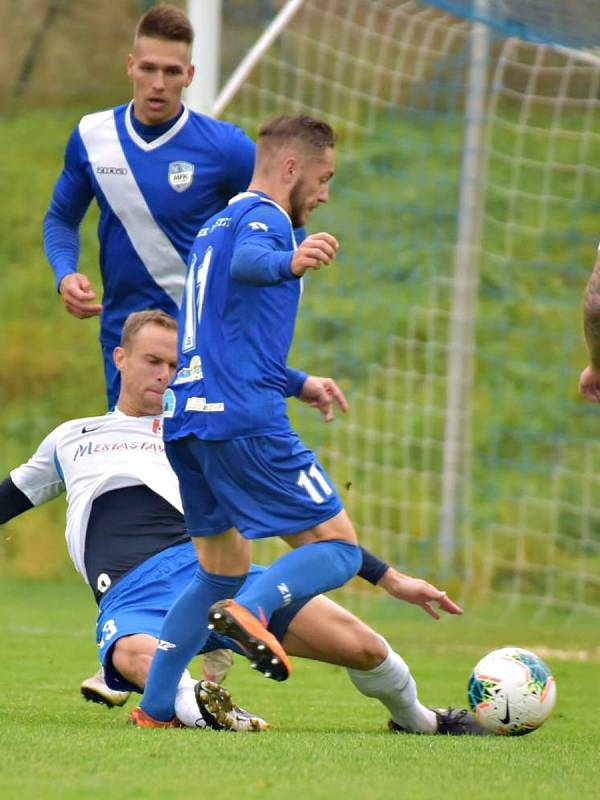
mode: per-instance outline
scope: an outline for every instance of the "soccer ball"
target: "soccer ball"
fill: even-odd
[[[554,708],[556,696],[555,682],[547,665],[532,652],[516,647],[507,647],[490,652],[477,663],[470,677],[468,685],[468,702],[478,721],[485,729],[501,735],[516,736],[528,734],[542,725]]]

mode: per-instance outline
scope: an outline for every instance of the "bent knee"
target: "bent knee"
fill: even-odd
[[[151,664],[154,655],[142,649],[135,649],[124,639],[117,640],[112,652],[112,662],[115,670],[131,683],[142,688],[144,687]]]
[[[365,671],[373,669],[380,665],[386,658],[388,654],[388,649],[384,641],[376,633],[366,626],[359,622],[353,631],[354,652],[352,656],[352,663],[348,664],[349,668],[361,670]]]

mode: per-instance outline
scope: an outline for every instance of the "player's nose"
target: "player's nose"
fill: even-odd
[[[163,72],[159,69],[156,69],[153,75],[153,89],[158,90],[163,90],[165,86],[165,81]]]

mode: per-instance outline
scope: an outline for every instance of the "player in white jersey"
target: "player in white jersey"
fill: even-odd
[[[139,20],[126,68],[133,85],[133,102],[84,116],[68,141],[63,172],[58,179],[44,223],[44,246],[67,311],[80,319],[101,314],[100,340],[103,353],[109,409],[113,407],[118,394],[119,374],[113,364],[112,351],[118,344],[123,323],[129,312],[156,307],[175,317],[181,300],[187,256],[199,227],[232,196],[246,188],[252,173],[255,147],[253,141],[234,125],[191,111],[181,102],[182,92],[195,75],[190,59],[193,30],[184,12],[171,6],[162,5],[153,8]],[[79,226],[93,198],[101,208],[98,230],[103,294],[101,304],[87,275],[77,271],[79,252]]]
[[[118,408],[106,415],[73,420],[60,425],[45,438],[29,461],[13,470],[0,487],[0,523],[67,491],[66,541],[73,565],[91,587],[99,606],[97,637],[102,665],[111,650],[110,663],[129,687],[143,685],[145,668],[152,657],[161,620],[175,595],[169,598],[169,581],[190,580],[196,559],[183,523],[178,487],[163,453],[161,407],[162,395],[175,366],[176,322],[162,311],[135,313],[124,329],[121,346],[115,350],[115,361],[124,378]],[[225,727],[237,730],[260,730],[266,728],[264,721],[232,705],[227,692],[207,682],[197,685],[186,672],[178,689],[179,717],[194,727]]]
[[[111,688],[125,692],[142,689],[158,642],[159,629],[171,603],[187,584],[198,567],[195,552],[185,532],[176,478],[163,453],[160,410],[163,392],[175,369],[176,345],[175,322],[160,311],[133,313],[124,328],[122,344],[114,355],[123,378],[117,410],[107,415],[70,421],[53,430],[26,464],[13,470],[0,487],[0,523],[67,490],[67,544],[75,566],[92,589],[99,605],[97,636],[100,657]],[[326,598],[319,597],[274,616],[271,627],[290,653],[347,666],[351,679],[363,694],[380,699],[389,710],[395,726],[411,732],[472,733],[471,719],[462,712],[431,712],[418,702],[413,680],[403,660],[376,634],[356,618]],[[259,731],[267,727],[263,720],[233,705],[227,692],[204,682],[195,683],[186,673],[177,692],[177,716],[189,725]],[[420,605],[435,618],[434,602],[451,615],[461,610],[434,586],[401,574],[366,552],[361,575],[398,598]],[[331,416],[332,389],[330,379],[308,378],[312,399],[327,420]],[[213,635],[208,648],[236,645]]]

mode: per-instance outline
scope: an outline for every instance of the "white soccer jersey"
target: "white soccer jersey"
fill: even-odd
[[[162,436],[162,418],[157,416],[134,417],[125,415],[118,409],[105,415],[74,420],[61,424],[46,437],[32,457],[26,463],[11,471],[10,476],[13,482],[28,498],[33,505],[40,505],[65,491],[68,505],[65,537],[70,556],[77,570],[89,584],[84,561],[86,530],[93,500],[105,492],[130,486],[145,485],[182,513],[182,508],[177,479],[166,458]]]

